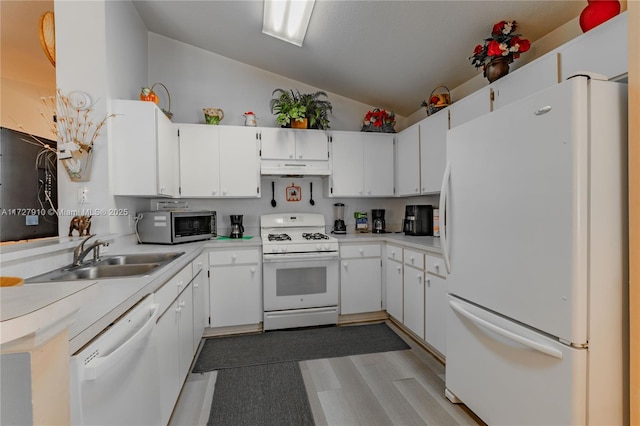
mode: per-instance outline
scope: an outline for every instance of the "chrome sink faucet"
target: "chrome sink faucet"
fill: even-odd
[[[91,238],[97,234],[92,234],[87,237],[74,249],[73,254],[73,266],[79,266],[88,253],[93,249],[93,257],[94,261],[99,259],[99,254],[100,246],[107,246],[110,244],[108,242],[97,240],[85,249],[84,246],[87,241]]]

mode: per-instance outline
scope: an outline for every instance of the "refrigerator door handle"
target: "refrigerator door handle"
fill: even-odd
[[[558,359],[563,359],[563,353],[559,350],[534,341],[498,326],[475,315],[468,311],[462,306],[454,301],[449,301],[450,305],[452,309],[474,323],[504,337],[528,347]]]
[[[441,246],[443,250],[443,256],[447,272],[450,273],[450,262],[446,236],[446,209],[448,198],[449,181],[451,172],[451,165],[449,161],[446,166],[442,181],[439,201],[440,217],[440,232]]]

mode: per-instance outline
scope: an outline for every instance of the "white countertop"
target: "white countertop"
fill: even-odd
[[[153,293],[200,254],[205,249],[239,247],[262,247],[262,242],[259,236],[249,239],[218,239],[175,245],[137,244],[133,235],[115,238],[116,251],[110,251],[108,255],[117,254],[163,252],[185,252],[180,257],[151,275],[139,277],[105,279],[92,281],[80,281],[49,283],[28,283],[20,287],[2,289],[0,293],[1,319],[4,325],[9,325],[9,321],[28,315],[66,298],[80,290],[91,287],[91,299],[81,307],[69,329],[70,353],[76,352],[148,294]],[[441,254],[440,238],[428,237],[406,236],[400,233],[375,234],[371,233],[352,233],[343,235],[334,235],[340,243],[384,242],[395,243],[408,247]],[[72,244],[77,244],[77,241],[65,242],[48,244],[54,251],[56,246]],[[47,244],[40,244],[33,249],[39,253],[46,249]],[[18,258],[20,252],[12,250],[10,256]],[[10,253],[4,252],[3,257]]]

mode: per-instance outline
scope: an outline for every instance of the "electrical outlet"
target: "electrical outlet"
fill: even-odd
[[[78,191],[78,203],[81,204],[88,204],[89,202],[89,198],[88,193],[89,191],[87,187],[81,187]]]

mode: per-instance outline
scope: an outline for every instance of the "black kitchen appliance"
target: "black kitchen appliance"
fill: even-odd
[[[243,221],[243,215],[230,215],[231,225],[230,239],[231,238],[242,238],[243,236],[244,228],[242,223]]]
[[[346,225],[344,219],[344,211],[345,205],[342,203],[334,203],[334,210],[335,220],[333,228],[332,233],[337,234],[346,234]]]
[[[372,233],[386,233],[385,213],[385,209],[372,209]]]
[[[433,205],[407,205],[405,209],[404,227],[403,228],[405,235],[422,236],[433,236]]]

